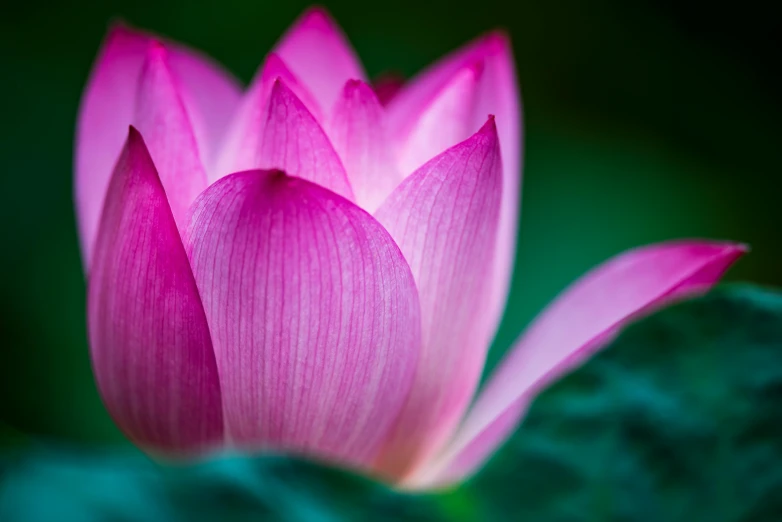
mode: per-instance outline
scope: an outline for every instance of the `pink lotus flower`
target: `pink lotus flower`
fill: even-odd
[[[120,26],[110,31],[86,89],[81,108],[76,151],[76,198],[83,255],[88,274],[89,339],[97,384],[109,412],[129,438],[152,454],[194,456],[221,449],[289,451],[359,469],[409,489],[445,486],[469,476],[515,429],[536,392],[596,351],[631,318],[675,299],[708,289],[743,252],[741,245],[692,241],[655,245],[627,252],[592,271],[566,291],[537,319],[473,401],[488,349],[505,305],[515,250],[521,159],[520,109],[510,45],[504,34],[492,33],[451,54],[405,85],[384,85],[382,104],[341,32],[321,9],[305,13],[267,58],[246,91],[208,59],[180,45]]]

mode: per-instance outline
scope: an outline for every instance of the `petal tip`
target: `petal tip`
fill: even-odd
[[[472,75],[475,82],[477,83],[480,79],[484,71],[485,67],[485,63],[483,59],[476,59],[476,60],[469,62],[465,67]]]
[[[167,55],[167,50],[164,44],[160,40],[156,38],[152,38],[149,42],[146,55],[148,60],[152,58],[159,59],[165,59]]]
[[[722,248],[722,255],[726,261],[726,265],[729,266],[735,263],[739,259],[752,250],[749,244],[736,242],[727,242],[727,241],[721,244]]]
[[[146,148],[143,138],[140,132],[132,125],[128,125],[128,133],[127,142],[129,148],[135,148],[139,146]]]
[[[332,16],[324,6],[320,5],[313,5],[303,12],[300,17],[299,26],[328,30],[332,30],[336,28],[336,24]]]
[[[115,18],[110,20],[107,26],[107,33],[108,39],[116,38],[129,37],[127,38],[143,37],[143,33],[131,25],[121,18]]]
[[[483,126],[479,130],[477,134],[482,135],[490,139],[497,140],[499,139],[494,114],[489,114],[486,121]]]
[[[362,80],[356,79],[350,79],[346,81],[345,88],[346,90],[349,89],[353,90],[361,88],[362,85],[367,85]]]
[[[358,79],[350,79],[346,81],[343,90],[343,96],[348,99],[365,99],[371,98],[378,99],[372,87],[362,80]]]
[[[751,247],[749,244],[745,243],[730,243],[729,242],[728,247],[741,254],[743,254],[751,252]]]
[[[485,35],[483,41],[485,49],[491,53],[497,53],[511,48],[511,39],[508,31],[503,28],[496,28]]]

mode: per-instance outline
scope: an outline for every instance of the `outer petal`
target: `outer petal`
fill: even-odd
[[[365,80],[365,74],[358,58],[340,29],[323,8],[315,7],[308,10],[296,21],[276,46],[275,50],[289,66],[293,72],[311,91],[322,108],[328,113],[340,96],[344,83],[350,79]]]
[[[123,26],[115,26],[108,35],[95,64],[81,102],[77,132],[75,156],[75,194],[83,258],[86,267],[90,266],[91,250],[97,233],[101,210],[110,177],[126,137],[128,125],[133,122],[138,81],[152,37]],[[183,99],[193,125],[195,134],[205,158],[210,155],[239,100],[240,88],[236,82],[206,58],[181,46],[172,45],[169,62],[175,77],[179,78],[183,91]]]
[[[124,432],[139,445],[155,452],[191,453],[206,450],[222,442],[223,429],[220,391],[216,363],[206,320],[195,282],[162,186],[140,135],[132,129],[109,186],[89,284],[88,311],[91,352],[96,381],[106,407]]]
[[[391,132],[395,135],[407,125],[410,117],[423,113],[437,92],[441,91],[464,68],[476,63],[483,64],[470,133],[482,125],[488,113],[495,115],[504,169],[500,224],[497,243],[498,254],[495,259],[494,279],[492,284],[493,294],[489,307],[495,318],[495,323],[499,324],[507,297],[515,253],[520,200],[522,144],[521,127],[521,107],[511,46],[507,36],[501,33],[492,33],[471,43],[441,60],[409,82],[394,97],[388,105],[388,116]]]
[[[398,413],[410,388],[420,348],[420,310],[414,280],[400,250],[378,222],[350,202],[312,183],[274,171],[250,171],[229,175],[207,189],[196,203],[188,237],[190,258],[212,332],[223,391],[227,435],[238,448],[290,450],[353,466],[364,466],[371,460]]]
[[[398,479],[419,462],[440,448],[462,417],[480,377],[493,329],[493,322],[485,313],[490,273],[486,268],[492,265],[501,193],[501,167],[498,140],[493,120],[489,119],[486,125],[472,137],[438,156],[407,178],[391,195],[375,215],[392,235],[410,263],[420,293],[422,316],[422,353],[414,386],[395,428],[377,464],[379,472],[389,478]]]
[[[519,340],[481,392],[455,437],[437,463],[410,479],[410,485],[416,487],[442,486],[455,482],[472,473],[517,427],[527,407],[538,391],[585,360],[608,342],[629,321],[675,300],[706,291],[746,251],[742,245],[690,241],[653,245],[627,252],[600,266],[575,283],[550,305]]]
[[[358,80],[351,80],[346,83],[341,97],[335,107],[329,130],[334,145],[346,168],[357,202],[369,212],[373,212],[402,180],[395,166],[393,156],[385,127],[385,116],[384,111],[373,91],[368,85]]]
[[[406,126],[397,130],[396,139],[400,142],[399,159],[400,168],[404,174],[410,173],[441,152],[471,136],[477,127],[474,126],[474,116],[478,83],[483,65],[480,63],[470,64],[459,70],[443,88],[435,94],[430,102],[420,113],[413,115]],[[489,113],[481,115],[484,120]]]
[[[146,62],[141,73],[136,103],[134,123],[139,130],[146,138],[150,153],[157,168],[174,217],[178,226],[182,228],[187,216],[189,206],[207,185],[206,174],[202,165],[194,132],[180,94],[180,89],[169,68],[167,53],[160,43],[154,42],[150,46]]]
[[[316,183],[352,200],[353,194],[343,165],[325,133],[312,114],[281,77],[262,73],[261,78],[252,89],[232,130],[221,158],[219,171],[221,176],[234,172],[256,168],[285,170],[291,174]],[[285,65],[277,59],[276,64],[282,69]]]

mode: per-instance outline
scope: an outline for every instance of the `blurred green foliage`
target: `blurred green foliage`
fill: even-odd
[[[782,254],[779,149],[782,136],[782,84],[776,67],[780,20],[765,3],[750,1],[727,10],[701,8],[698,2],[595,0],[527,1],[483,0],[479,5],[465,0],[399,0],[391,3],[335,0],[326,4],[347,32],[372,77],[389,69],[411,76],[427,64],[485,30],[503,25],[513,38],[523,92],[526,150],[522,216],[517,263],[508,309],[489,360],[490,369],[532,317],[562,288],[589,268],[628,247],[669,238],[695,236],[741,240],[754,248],[728,278],[782,285],[779,259]],[[108,22],[116,17],[203,49],[246,82],[285,27],[308,5],[304,2],[168,0],[52,2],[48,0],[8,5],[0,22],[0,97],[3,101],[3,124],[0,128],[0,158],[4,174],[0,202],[3,250],[0,259],[0,322],[0,441],[13,445],[28,436],[78,444],[126,443],[102,407],[92,379],[85,335],[85,285],[79,258],[72,202],[72,144],[79,97]],[[481,502],[468,488],[447,497],[452,510],[465,513]]]
[[[76,451],[32,445],[5,458],[5,476],[0,475],[0,518],[5,522],[42,522],[51,520],[202,521],[212,520],[327,521],[399,520],[448,521],[518,520],[591,522],[618,521],[660,522],[739,521],[776,522],[782,514],[782,352],[782,293],[737,286],[671,308],[628,328],[615,342],[579,369],[544,391],[531,406],[527,419],[515,437],[474,480],[451,493],[403,494],[358,476],[305,461],[273,456],[257,458],[228,457],[192,465],[156,465],[135,451]]]

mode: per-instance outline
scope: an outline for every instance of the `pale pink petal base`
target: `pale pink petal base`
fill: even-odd
[[[222,386],[225,423],[229,443],[238,449],[290,451],[349,466],[366,466],[375,456],[410,390],[420,350],[420,309],[414,279],[397,245],[376,220],[347,200],[315,184],[275,171],[248,171],[227,176],[208,188],[195,204],[187,241],[190,259],[212,333]]]
[[[147,451],[186,455],[208,451],[222,444],[223,426],[220,391],[216,364],[205,315],[178,230],[154,166],[139,134],[132,129],[108,190],[88,291],[89,336],[94,373],[100,393],[109,412],[126,435]]]
[[[413,388],[393,432],[376,464],[377,471],[387,478],[398,479],[438,449],[456,426],[469,402],[479,379],[493,331],[493,324],[483,312],[486,306],[499,212],[502,176],[498,139],[492,118],[470,138],[433,159],[407,178],[388,198],[376,215],[403,251],[415,277],[420,296],[423,326],[422,354]]]
[[[716,283],[723,274],[745,251],[745,247],[737,244],[690,241],[652,245],[627,252],[598,267],[575,283],[547,308],[520,339],[491,377],[473,405],[454,438],[439,459],[407,479],[407,486],[416,488],[443,487],[463,479],[474,472],[516,428],[531,401],[540,390],[585,360],[612,339],[627,322],[676,300],[703,292]]]

